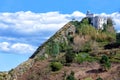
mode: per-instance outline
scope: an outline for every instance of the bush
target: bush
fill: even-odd
[[[95,79],[98,80],[103,80],[103,79],[99,77],[100,78]]]
[[[59,62],[52,62],[50,65],[52,71],[57,71],[61,69],[62,68],[62,64]]]
[[[75,56],[74,52],[73,54],[71,50],[67,50],[66,55],[65,53],[65,57],[66,63],[70,63],[73,62]]]
[[[74,76],[74,72],[72,70],[70,74],[70,75],[67,76],[66,80],[76,80]]]
[[[43,55],[39,55],[41,56],[37,56],[37,58],[35,58],[35,62],[45,60],[47,58]]]
[[[90,62],[95,60],[87,53],[78,53],[80,54],[76,54],[75,58],[75,62],[80,63],[78,64],[85,62],[86,61]]]
[[[102,70],[106,70],[106,72],[109,68],[110,70],[111,64],[109,60],[108,56],[104,55],[103,55],[100,61],[100,62],[102,69]]]
[[[80,54],[76,54],[75,58],[75,62],[79,63],[79,64],[83,62],[84,61],[84,57],[83,59],[82,54],[78,53]]]

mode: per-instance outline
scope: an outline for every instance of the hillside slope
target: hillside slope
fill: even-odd
[[[104,80],[119,80],[120,78],[120,50],[120,46],[116,39],[116,34],[112,24],[110,23],[104,25],[104,29],[102,30],[98,30],[89,24],[89,21],[86,17],[79,22],[77,21],[72,21],[66,24],[49,39],[39,47],[38,48],[32,56],[25,62],[21,64],[17,67],[8,72],[2,73],[0,73],[0,80],[71,80],[69,77],[72,77],[72,80],[98,80],[96,79],[100,77]],[[105,61],[107,61],[107,63],[103,62],[101,66],[101,60],[104,55],[107,57]],[[111,65],[108,64],[110,63]],[[73,72],[72,74],[70,73]]]

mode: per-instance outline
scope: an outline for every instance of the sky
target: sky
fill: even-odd
[[[17,66],[21,63],[27,60],[35,51],[38,47],[39,46],[48,39],[58,30],[62,27],[73,18],[77,19],[75,20],[81,20],[84,16],[85,18],[86,11],[89,10],[93,13],[97,15],[111,17],[113,20],[115,24],[114,26],[115,26],[116,31],[120,32],[120,5],[119,7],[120,0],[74,0],[4,0],[0,2],[0,71],[7,71]]]

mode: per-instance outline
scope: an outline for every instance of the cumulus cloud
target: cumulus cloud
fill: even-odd
[[[0,16],[0,28],[3,29],[10,29],[14,31],[15,32],[30,34],[30,33],[34,33],[42,31],[53,31],[60,28],[62,26],[67,22],[70,21],[66,19],[66,17],[67,15],[60,14],[59,12],[55,12],[41,13],[34,13],[30,11],[24,12],[20,11],[22,12],[10,13],[1,13]]]
[[[12,44],[8,42],[1,42],[0,45],[0,50],[6,53],[11,53],[24,54],[31,54],[35,51],[36,47],[34,46],[22,43],[16,43]]]
[[[84,16],[85,18],[85,13],[83,13],[79,11],[74,11],[73,13],[69,14],[63,14],[56,11],[56,12],[37,13],[36,13],[29,11],[23,12],[25,11],[18,11],[20,12],[10,13],[8,12],[0,13],[0,52],[17,53],[22,54],[29,53],[33,52],[36,48],[37,47],[43,43],[45,41],[64,25],[68,22],[74,18],[75,19],[80,21]],[[116,25],[115,24],[115,29],[118,31],[120,31],[120,13],[116,12],[115,12],[111,14],[102,13],[97,15],[105,16],[108,17],[108,16],[112,17]]]
[[[0,42],[0,50],[5,51],[9,51],[10,49],[9,48],[10,44],[6,42],[2,42],[1,44]]]

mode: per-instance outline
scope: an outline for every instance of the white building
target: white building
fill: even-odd
[[[103,24],[107,24],[107,19],[105,17],[99,16],[94,16],[94,14],[93,14],[88,11],[87,10],[86,17],[90,18],[89,19],[91,24],[92,25],[97,29],[103,29]]]

